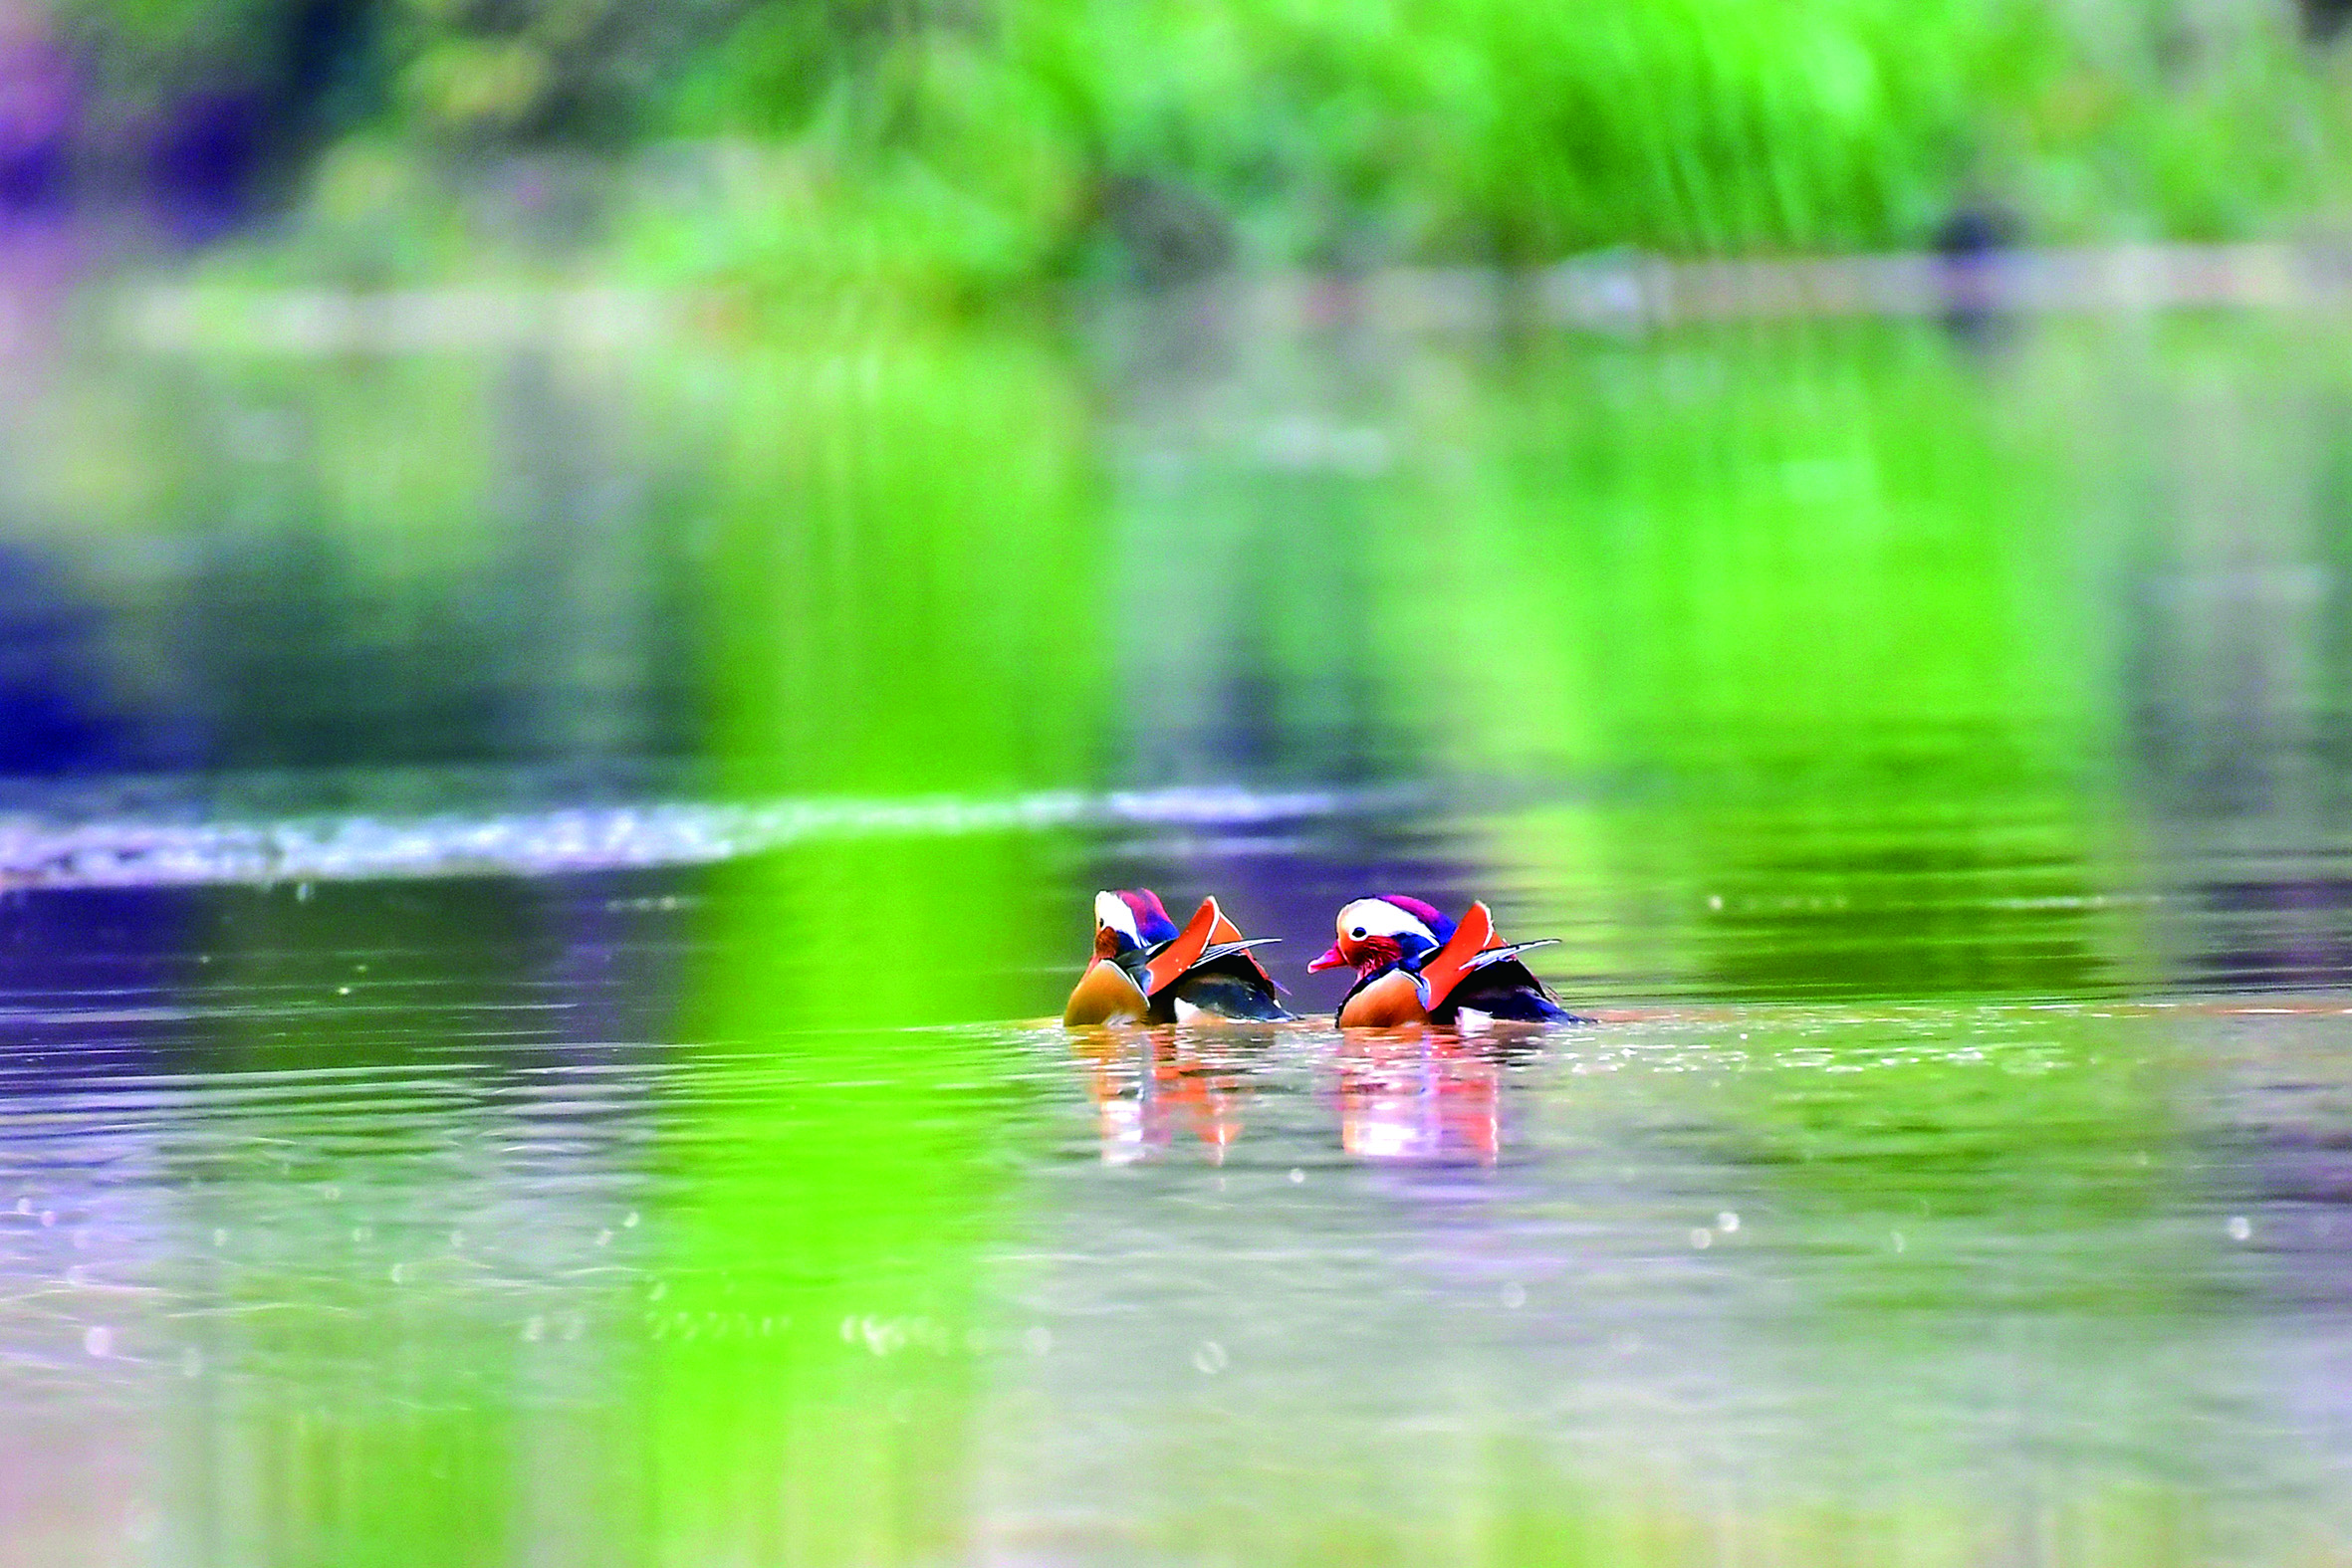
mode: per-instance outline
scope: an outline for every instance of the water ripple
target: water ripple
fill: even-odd
[[[1172,826],[1231,826],[1313,819],[1394,807],[1404,799],[1395,789],[1258,789],[1219,785],[1097,792],[1046,791],[999,798],[789,798],[750,802],[670,802],[561,806],[485,813],[334,814],[192,822],[109,817],[70,823],[34,815],[0,818],[0,887],[93,888],[286,883],[494,874],[534,876],[712,863],[812,841],[877,836],[939,836],[1120,823]]]

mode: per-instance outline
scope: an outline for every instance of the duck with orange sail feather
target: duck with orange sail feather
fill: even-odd
[[[1336,943],[1307,966],[1310,972],[1352,966],[1358,978],[1336,1011],[1340,1027],[1395,1027],[1418,1022],[1475,1025],[1490,1021],[1538,1022],[1584,1021],[1566,1011],[1521,959],[1529,951],[1553,944],[1552,938],[1506,945],[1496,931],[1488,905],[1475,901],[1458,924],[1425,901],[1401,894],[1355,899],[1338,911]]]
[[[1121,1021],[1180,1022],[1204,1017],[1269,1020],[1290,1019],[1278,987],[1251,950],[1279,939],[1246,939],[1213,898],[1206,898],[1181,931],[1169,918],[1156,895],[1148,890],[1119,890],[1096,894],[1094,956],[1067,1002],[1063,1022],[1072,1027]]]

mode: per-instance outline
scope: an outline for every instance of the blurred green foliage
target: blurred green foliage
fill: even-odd
[[[761,6],[690,71],[672,106],[676,129],[766,137],[787,149],[777,166],[823,189],[829,216],[858,234],[906,236],[957,276],[983,285],[1044,270],[1123,262],[1152,275],[1182,274],[1226,259],[1337,265],[1397,259],[1530,263],[1617,243],[1684,253],[1920,245],[1962,204],[2013,207],[2037,233],[2214,236],[2293,222],[2338,194],[2347,101],[2340,62],[2299,42],[2294,11],[2281,4],[2213,17],[2133,0],[2066,9],[1994,0],[1626,0],[1570,8],[1485,0],[1365,0],[1325,7],[1237,0],[1221,5],[1019,4],[980,18],[969,8]]]
[[[177,87],[228,80],[261,86],[332,137],[477,184],[486,159],[553,148],[643,149],[614,215],[625,239],[689,277],[874,282],[962,301],[1075,276],[1184,279],[1228,263],[1352,267],[1397,261],[1530,264],[1613,244],[1695,254],[1920,246],[1964,209],[2040,237],[2213,237],[2300,231],[2343,216],[2352,136],[2352,77],[2289,0],[2227,9],[2161,0],[1604,0],[1574,8],[1494,0],[1222,0],[1214,5],[1086,0],[776,0],[629,6],[617,0],[67,0],[66,25],[92,59],[107,102],[156,106]],[[353,182],[331,152],[322,187],[348,207]]]

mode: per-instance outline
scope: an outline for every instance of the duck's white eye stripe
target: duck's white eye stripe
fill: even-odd
[[[1352,932],[1356,928],[1381,936],[1413,934],[1434,946],[1439,944],[1436,936],[1426,923],[1401,907],[1378,898],[1367,898],[1352,902],[1341,911],[1341,923]]]
[[[1130,940],[1140,944],[1141,940],[1133,912],[1128,905],[1113,892],[1104,891],[1097,894],[1094,909],[1098,923],[1121,933]]]

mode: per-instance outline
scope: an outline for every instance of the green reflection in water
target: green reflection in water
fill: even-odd
[[[2159,1488],[2119,1483],[2049,1502],[2030,1520],[1928,1494],[1871,1505],[1809,1500],[1759,1506],[1737,1497],[1699,1503],[1657,1475],[1629,1474],[1614,1488],[1588,1488],[1564,1482],[1535,1446],[1501,1439],[1476,1457],[1467,1486],[1449,1465],[1446,1488],[1430,1487],[1410,1520],[1307,1506],[1285,1525],[1264,1533],[1223,1529],[1212,1515],[1170,1532],[1166,1549],[1185,1562],[1249,1561],[1287,1565],[1369,1565],[1373,1568],[1439,1563],[1471,1568],[1598,1568],[1625,1563],[1645,1568],[1713,1568],[1727,1561],[1801,1562],[1826,1568],[1897,1565],[1907,1568],[1959,1568],[2013,1559],[2046,1542],[2056,1560],[2102,1568],[2167,1568],[2209,1560],[2211,1534],[2195,1501]]]
[[[982,1263],[1001,1233],[1008,1124],[1020,1101],[1014,1046],[945,1065],[942,1037],[906,1026],[1040,1011],[1038,975],[1065,965],[1078,927],[1040,893],[1060,884],[1051,837],[997,834],[821,844],[728,867],[716,877],[686,1026],[708,1055],[665,1118],[664,1151],[681,1184],[675,1247],[649,1310],[657,1370],[652,1418],[663,1560],[831,1563],[952,1560],[967,1545]],[[1103,688],[1091,586],[1104,565],[1079,407],[1053,355],[1030,343],[885,340],[746,359],[720,460],[723,560],[714,638],[720,736],[732,780],[754,791],[986,791],[1083,779]]]
[[[524,1322],[596,1320],[597,1339],[608,1345],[607,1304],[594,1284],[559,1298],[516,1261],[531,1245],[514,1232],[511,1184],[541,1152],[515,1091],[529,1080],[505,1056],[546,1043],[550,1023],[532,981],[560,944],[538,898],[500,881],[221,891],[187,896],[182,996],[192,1032],[164,1056],[162,1157],[184,1222],[167,1278],[184,1296],[118,1352],[143,1358],[174,1397],[164,1542],[174,1559],[198,1563],[417,1563],[482,1564],[510,1561],[522,1542],[550,1534],[619,1540],[636,1499],[606,1418],[546,1411]],[[549,1475],[593,1477],[570,1503],[594,1524],[575,1530],[543,1481]],[[552,1213],[566,1232],[601,1222],[595,1206],[569,1213]],[[593,1183],[610,1174],[590,1156],[562,1173]],[[576,1560],[619,1561],[606,1546]]]
[[[1776,1234],[1809,1237],[1816,1276],[1806,1304],[1813,1310],[1882,1313],[1873,1332],[1944,1334],[1943,1320],[1903,1317],[1920,1312],[2086,1312],[2121,1326],[2181,1312],[2206,1290],[2185,1237],[2149,1230],[2186,1200],[2180,1099],[2200,1082],[2162,1011],[2010,1007],[1961,1009],[1883,1008],[1851,1012],[1760,1009],[1741,1015],[1737,1040],[1716,1031],[1699,1148],[1768,1194],[1763,1225]]]
[[[1459,410],[1415,413],[1476,460],[1411,468],[1378,509],[1351,500],[1326,512],[1374,532],[1360,604],[1276,574],[1265,613],[1325,617],[1331,641],[1291,630],[1253,645],[1277,688],[1328,681],[1332,647],[1395,646],[1345,661],[1392,684],[1369,690],[1394,751],[1456,775],[1600,777],[1634,786],[1600,804],[1543,808],[1471,823],[1491,872],[1539,915],[1585,893],[1624,910],[1580,939],[1598,968],[1727,996],[2075,991],[2101,982],[2130,957],[2131,934],[2095,910],[2106,623],[2083,602],[2057,445],[2002,423],[1974,370],[1931,337],[1875,333],[1805,341],[1716,339],[1635,350],[1581,343],[1484,372]],[[1012,1058],[950,1085],[914,1024],[1034,1011],[1035,973],[1060,965],[1058,846],[1033,837],[851,843],[781,854],[718,877],[691,1031],[714,1051],[669,1116],[668,1155],[683,1184],[677,1246],[655,1301],[662,1547],[673,1560],[907,1560],[968,1547],[979,1276],[1008,1210],[991,1144],[1010,1128]],[[718,704],[734,777],[758,789],[985,789],[1081,779],[1110,721],[1095,650],[1114,645],[1088,433],[1065,370],[1042,350],[929,342],[759,362],[728,446]],[[1847,1238],[1923,1202],[1978,1219],[1997,1191],[2030,1192],[2017,1222],[2099,1233],[2139,1222],[2160,1200],[2161,1175],[2132,1162],[2163,1101],[2149,1073],[2102,1067],[2100,1041],[2064,1031],[2032,1073],[1925,1058],[1889,1065],[1884,1032],[1819,1048],[1875,1070],[1795,1093],[1782,1073],[1724,1094],[1707,1119],[1735,1162],[1768,1169],[1787,1214]],[[1451,1556],[1485,1561],[1487,1541],[1578,1537],[1666,1561],[1709,1525],[1617,1509],[1523,1509],[1493,1476]],[[1854,1266],[1808,1279],[1810,1307],[1879,1313],[1971,1305],[1986,1286],[1964,1263],[1887,1274],[1859,1248]],[[2178,1300],[2156,1265],[2086,1285],[2071,1264],[2025,1294],[2163,1310]],[[1359,1537],[1308,1508],[1294,1520],[1299,1561],[1411,1535],[1378,1518]],[[1813,1526],[1773,1510],[1764,1528],[1803,1539]],[[1879,1527],[1859,1514],[1822,1523],[1829,1534]]]
[[[2114,840],[2103,793],[2120,718],[2109,686],[2115,610],[2097,599],[2063,438],[2017,417],[1986,368],[1932,329],[1701,334],[1636,348],[1568,342],[1492,369],[1459,404],[1429,414],[1445,448],[1476,452],[1407,486],[1385,544],[1405,565],[1387,619],[1432,656],[1396,662],[1405,707],[1429,715],[1433,750],[1457,770],[1510,777],[1564,775],[1605,781],[1607,809],[1552,808],[1496,819],[1477,834],[1500,879],[1524,888],[1538,917],[1573,927],[1613,901],[1619,943],[1585,955],[1605,971],[1721,996],[2069,994],[2112,982],[2130,944],[2088,918]]]
[[[741,784],[769,791],[891,790],[976,792],[1083,781],[1092,762],[1111,642],[1098,605],[1109,551],[1083,401],[1069,367],[1049,342],[996,335],[936,337],[884,334],[749,349],[726,366],[728,393],[712,485],[720,538],[712,636],[718,703],[717,745]]]
[[[1906,330],[1551,346],[1518,362],[1473,361],[1454,401],[1410,404],[1401,476],[1218,482],[1219,539],[1278,532],[1271,571],[1178,555],[1186,498],[1112,495],[1079,376],[1051,344],[1001,337],[751,347],[721,368],[713,465],[692,496],[717,519],[703,651],[730,784],[751,793],[992,791],[1085,782],[1177,705],[1214,729],[1215,703],[1188,688],[1227,629],[1199,606],[1256,600],[1246,658],[1274,691],[1272,767],[1346,780],[1358,767],[1591,786],[1592,799],[1470,818],[1463,836],[1521,932],[1569,935],[1561,966],[1637,995],[1911,997],[2100,990],[2146,973],[2131,912],[2097,902],[2123,859],[2107,762],[2123,708],[2114,607],[2096,597],[2105,505],[2067,465],[2083,438],[2035,416],[2069,373],[2028,358],[2019,416],[1939,339]],[[1023,1093],[1014,1053],[958,1050],[953,1082],[923,1025],[1036,1014],[1066,980],[1084,925],[1073,845],[1047,835],[810,845],[714,876],[685,1033],[702,1049],[661,1109],[664,1260],[641,1298],[650,1404],[620,1363],[622,1427],[646,1415],[657,1547],[672,1562],[952,1558],[969,1542],[980,1292],[1020,1200],[1003,1185]],[[1882,1016],[1856,1035],[1804,1026],[1749,1047],[1817,1049],[1853,1076],[1708,1076],[1700,1141],[1851,1257],[1805,1276],[1789,1319],[1796,1340],[1935,1332],[1989,1303],[2162,1318],[2186,1299],[2163,1248],[2141,1244],[2104,1274],[2082,1259],[2165,1207],[2171,1068],[2086,1024],[2053,1023],[2030,1072],[1949,1057],[1972,1029],[2013,1046],[2038,1023],[1965,1023],[1905,1057]],[[511,1313],[413,1319],[368,1263],[339,1276],[320,1230],[321,1270],[254,1279],[238,1305],[303,1306],[222,1330],[305,1387],[255,1416],[252,1429],[274,1491],[303,1498],[264,1559],[389,1560],[421,1517],[453,1560],[504,1558],[524,1533],[518,1410],[533,1396],[491,1345],[513,1340]],[[1723,1521],[1662,1508],[1527,1500],[1553,1472],[1473,1474],[1456,1531],[1300,1509],[1267,1560],[1458,1559],[1693,1560],[1713,1552]],[[1964,1560],[1965,1525],[1925,1504],[1919,1514],[1782,1510],[1752,1526],[1807,1560]],[[1106,585],[1121,551],[1149,556],[1175,656],[1139,701]],[[2074,1493],[2093,1559],[2171,1561],[2170,1537],[2115,1523],[2138,1505]],[[322,904],[256,922],[250,944],[365,948],[388,939]],[[314,1061],[370,1063],[411,1037],[339,1013],[301,1026]],[[592,1459],[615,1556],[634,1547],[626,1436]],[[478,896],[450,896],[416,919],[492,938],[502,915]],[[369,1351],[390,1335],[408,1349],[391,1409]],[[260,1062],[266,1021],[213,1042],[223,1061]],[[1934,1250],[1946,1218],[1979,1229],[1982,1259]],[[372,1158],[405,1160],[416,1130],[387,1117]],[[268,979],[228,954],[223,1001]],[[2040,1274],[2008,1242],[2053,1236]],[[1140,543],[1108,521],[1157,508]],[[393,395],[353,428],[400,425]],[[1245,770],[1264,758],[1208,748],[1206,761]],[[248,1150],[257,1184],[287,1175]]]
[[[664,1146],[681,1182],[673,1250],[648,1308],[657,1368],[652,1416],[664,1561],[921,1562],[958,1556],[968,1524],[965,1492],[980,1343],[976,1304],[981,1263],[1001,1238],[1011,1123],[1020,1107],[1016,1046],[975,1053],[939,1033],[893,1025],[987,1009],[970,973],[906,949],[905,934],[929,929],[939,886],[1008,910],[1037,862],[1004,839],[838,846],[738,865],[717,879],[707,930],[715,954],[698,978],[688,1023],[709,1054],[665,1119]],[[984,937],[990,970],[1046,959],[1041,932],[1000,923]]]
[[[1446,467],[1436,497],[1393,547],[1420,553],[1414,575],[1457,634],[1427,639],[1502,669],[1536,671],[1512,686],[1463,679],[1454,663],[1428,670],[1432,698],[1463,690],[1492,704],[1450,737],[1458,753],[1484,763],[1701,767],[1785,783],[1833,778],[1855,765],[2004,772],[2079,766],[2096,669],[2070,556],[2078,547],[2059,448],[2045,432],[2023,429],[1987,371],[1931,328],[1842,331],[1723,331],[1635,348],[1564,342],[1491,370],[1446,423],[1483,461]],[[1461,612],[1474,594],[1486,613]]]
[[[1503,1568],[1527,1564],[1597,1565],[1628,1563],[1665,1568],[1699,1568],[1729,1560],[1797,1561],[1831,1567],[1901,1563],[1906,1568],[1966,1568],[2016,1551],[2017,1522],[2005,1516],[1992,1522],[1967,1504],[1926,1498],[1874,1508],[1824,1502],[1763,1509],[1678,1507],[1666,1499],[1637,1500],[1646,1489],[1637,1480],[1613,1492],[1562,1504],[1557,1478],[1524,1464],[1521,1473],[1497,1476],[1499,1497],[1437,1523],[1400,1531],[1344,1521],[1303,1529],[1291,1549],[1258,1560],[1301,1564],[1397,1564],[1445,1562]],[[2063,1541],[2061,1561],[2125,1568],[2163,1568],[2204,1560],[2196,1509],[2174,1493],[2129,1486],[2052,1505],[2027,1533]]]

